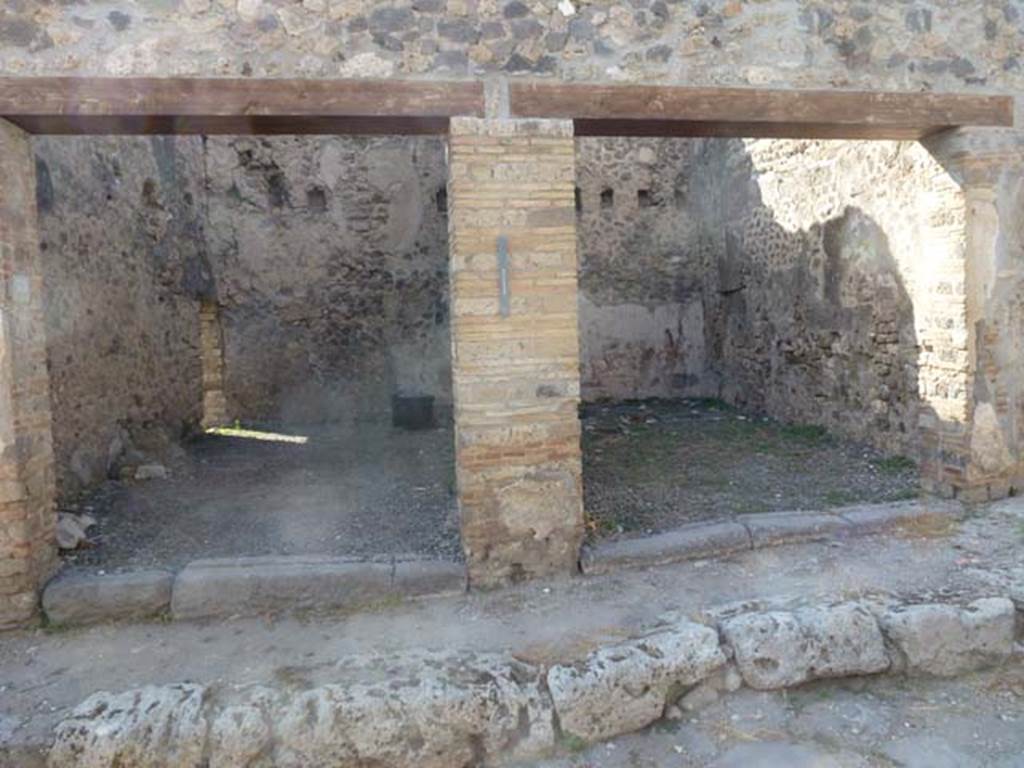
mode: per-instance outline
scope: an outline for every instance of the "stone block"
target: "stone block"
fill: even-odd
[[[416,559],[396,562],[392,585],[397,593],[404,596],[418,596],[460,592],[466,589],[466,572],[464,564],[446,561],[435,561]]]
[[[755,689],[770,690],[798,685],[816,679],[871,674],[888,670],[890,663],[882,634],[874,617],[867,609],[855,602],[824,608],[807,608],[795,612],[779,611],[746,614],[722,621],[721,628],[724,639],[733,650],[736,663],[745,683]]]
[[[70,573],[64,574],[49,582],[43,591],[42,602],[43,610],[49,622],[59,625],[79,625],[144,618],[157,615],[169,609],[174,578],[172,572],[161,570],[146,570],[116,574]]]
[[[564,734],[587,742],[609,738],[640,729],[661,718],[667,706],[688,687],[696,684],[727,663],[714,629],[702,625],[685,621],[636,640],[596,650],[579,663],[553,666],[547,673],[547,684]]]
[[[175,578],[170,609],[175,619],[194,619],[231,615],[256,615],[270,612],[342,609],[368,604],[394,595],[391,563],[353,561],[339,558],[312,556],[272,556],[199,560],[189,564]]]
[[[898,528],[939,527],[951,524],[957,521],[962,513],[962,509],[959,504],[937,499],[925,499],[925,500],[894,504],[868,505],[838,509],[837,513],[850,524],[850,533],[859,535],[883,532]]]
[[[751,548],[751,539],[746,527],[737,523],[724,522],[720,523],[701,523],[685,526],[669,532],[638,538],[600,544],[586,552],[582,561],[583,571],[587,574],[605,573],[613,569],[656,565],[684,560],[723,555]]]
[[[198,685],[153,686],[117,694],[100,692],[90,697],[57,726],[48,764],[52,768],[107,768],[112,765],[186,768],[272,765],[284,768],[319,765],[416,766],[420,768],[448,768],[454,765],[477,765],[536,758],[554,749],[552,704],[541,688],[539,670],[497,654],[416,654],[387,660],[385,669],[371,664],[351,670],[359,679],[325,683],[317,686],[224,688],[214,694]]]
[[[754,549],[786,543],[825,539],[849,533],[850,524],[839,515],[807,512],[782,512],[740,515],[737,520],[749,530]]]
[[[880,619],[883,630],[898,652],[899,665],[908,673],[945,677],[986,668],[1005,662],[1013,652],[1016,626],[1016,614],[1013,602],[1007,598],[985,598],[973,602],[964,607],[942,604],[927,604],[898,607],[885,612]]]
[[[425,655],[419,663],[380,684],[326,685],[296,694],[275,717],[277,746],[274,765],[295,767],[328,763],[342,765],[416,766],[420,768],[441,768],[522,760],[550,751],[555,744],[550,700],[543,694],[536,669],[495,655],[481,654],[463,657]]]
[[[203,753],[207,724],[203,711],[204,687],[192,684],[152,686],[121,693],[98,692],[89,697],[57,726],[48,764],[52,768],[108,768],[112,766],[174,766],[178,768],[199,768],[207,764]]]

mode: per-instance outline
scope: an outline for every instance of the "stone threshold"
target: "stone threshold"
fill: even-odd
[[[602,543],[586,548],[581,559],[581,571],[588,575],[605,574],[619,569],[656,566],[691,560],[725,556],[740,552],[787,544],[870,535],[903,529],[921,532],[942,531],[963,517],[964,509],[958,502],[929,498],[920,500],[842,507],[828,512],[810,511],[794,511],[740,515],[729,521],[713,521],[691,524],[663,533],[638,538]]]
[[[50,767],[144,765],[153,768],[256,765],[301,766],[364,764],[388,768],[449,768],[453,765],[498,766],[568,752],[641,729],[683,710],[693,711],[744,686],[763,691],[781,690],[816,680],[886,674],[950,677],[1023,660],[1017,608],[1009,595],[995,595],[967,603],[906,604],[893,597],[827,602],[787,609],[724,606],[693,617],[668,617],[644,634],[598,648],[575,660],[547,665],[527,662],[505,653],[418,652],[340,660],[313,684],[296,685],[278,680],[237,686],[186,683],[146,687],[118,693],[94,692],[57,726],[50,744],[42,745]]]
[[[176,620],[196,620],[293,612],[367,609],[394,600],[446,595],[465,590],[466,571],[462,563],[411,558],[372,560],[304,555],[225,558],[192,561],[177,573],[156,569],[103,575],[86,572],[68,572],[53,579],[43,590],[42,609],[51,626],[73,626],[166,617]],[[580,565],[583,575],[598,575],[626,568],[658,566],[687,560],[717,557],[784,544],[875,534],[904,528],[914,531],[940,530],[961,518],[964,508],[956,502],[929,499],[895,503],[844,507],[831,512],[788,512],[741,515],[733,520],[698,523],[657,535],[602,544],[584,551]]]
[[[373,560],[304,555],[300,556],[267,556],[194,560],[177,573],[156,569],[103,575],[86,572],[70,572],[54,578],[43,590],[42,607],[47,622],[55,626],[77,626],[106,622],[139,620],[163,616],[176,620],[193,620],[285,612],[350,610],[371,607],[394,600],[456,593],[465,590],[465,569],[461,563],[410,558]]]

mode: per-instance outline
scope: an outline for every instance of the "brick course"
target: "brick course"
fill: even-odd
[[[450,135],[449,224],[452,333],[457,478],[463,537],[471,584],[487,586],[543,574],[575,573],[583,530],[579,420],[579,345],[577,327],[577,263],[574,200],[574,149],[571,123],[560,121],[510,121],[454,119]],[[497,241],[502,234],[509,239],[509,316],[500,316]]]

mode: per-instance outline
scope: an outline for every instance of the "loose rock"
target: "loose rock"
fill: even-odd
[[[73,550],[78,548],[83,542],[87,541],[87,530],[96,524],[95,519],[88,515],[79,515],[68,513],[59,513],[56,529],[56,539],[58,547],[63,550]]]
[[[135,471],[134,478],[139,481],[155,479],[166,479],[169,473],[166,467],[160,464],[146,464],[138,467]]]

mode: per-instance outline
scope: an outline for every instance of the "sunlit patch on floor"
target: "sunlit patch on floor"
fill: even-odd
[[[219,436],[262,441],[301,444],[306,444],[309,440],[308,436],[286,434],[234,427],[213,427],[205,430],[206,434]]]

